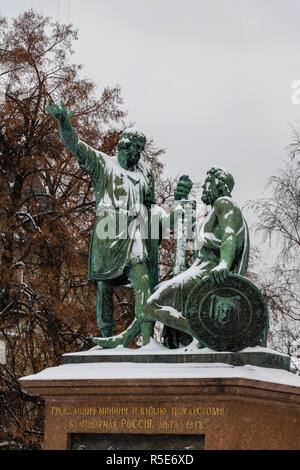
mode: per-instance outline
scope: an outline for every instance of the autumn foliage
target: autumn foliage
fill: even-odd
[[[1,265],[0,294],[0,337],[6,343],[6,364],[0,364],[0,443],[5,441],[5,448],[37,449],[42,446],[43,429],[42,404],[39,399],[27,395],[19,387],[18,378],[58,364],[62,353],[92,348],[91,336],[99,334],[96,323],[94,286],[87,283],[87,268],[89,244],[94,216],[94,196],[90,181],[60,141],[55,120],[44,110],[49,104],[63,100],[67,108],[74,112],[72,123],[79,136],[91,146],[111,155],[115,153],[120,134],[127,125],[120,87],[105,88],[100,94],[93,82],[80,77],[81,66],[71,64],[72,44],[78,33],[69,25],[57,24],[29,9],[10,24],[0,17],[0,88],[2,92],[0,110],[0,223],[1,231],[0,254]],[[115,292],[117,332],[125,328],[133,318],[133,299],[130,287],[122,287]],[[162,182],[162,165],[158,159],[161,153],[150,140],[143,156],[150,162],[158,182],[158,198],[169,199],[173,191],[173,182]],[[167,265],[164,276],[171,272]]]

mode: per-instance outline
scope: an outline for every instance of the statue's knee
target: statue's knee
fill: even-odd
[[[172,287],[168,287],[168,288],[163,289],[158,296],[154,299],[153,303],[154,307],[155,305],[159,307],[164,306],[172,306],[176,297],[176,291]]]
[[[150,282],[149,275],[147,274],[143,274],[141,278],[141,285],[143,290],[146,290],[150,288]]]
[[[152,319],[152,314],[155,309],[155,308],[151,303],[149,304],[147,303],[144,307],[141,316],[141,318],[146,321],[148,320],[151,321]]]

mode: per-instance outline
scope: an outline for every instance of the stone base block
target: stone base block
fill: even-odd
[[[88,351],[82,352],[64,354],[61,359],[61,364],[96,363],[118,363],[122,362],[133,363],[147,363],[151,364],[170,363],[183,363],[214,364],[218,363],[227,364],[235,366],[251,365],[276,369],[281,369],[290,371],[290,357],[267,348],[261,347],[248,348],[239,352],[219,352],[206,348],[196,350],[188,347],[174,350],[169,350],[165,348],[159,349],[159,352],[146,347],[138,349],[131,349],[120,347],[114,350],[104,350],[99,347],[95,347]]]
[[[103,449],[198,450],[202,449],[217,450],[259,450],[300,449],[300,378],[285,370],[248,365],[240,366],[218,363],[134,363],[116,362],[67,363],[57,367],[46,369],[38,374],[20,379],[21,387],[31,394],[42,396],[45,401],[45,449]]]

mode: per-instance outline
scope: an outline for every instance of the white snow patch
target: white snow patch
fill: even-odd
[[[228,169],[225,168],[219,165],[212,165],[211,169],[212,168],[213,168],[221,170],[223,173],[228,174],[229,174],[229,173]]]
[[[179,318],[183,318],[183,317],[180,312],[175,309],[175,308],[168,306],[165,306],[161,307],[161,310],[168,311],[172,317]]]
[[[219,271],[223,269],[228,269],[228,265],[227,264],[223,259],[220,264],[211,270],[214,271]]]
[[[239,205],[229,196],[221,196],[223,197],[219,199],[224,199],[230,201],[233,206],[239,209]]]
[[[182,286],[183,284],[191,279],[194,279],[205,271],[205,267],[210,263],[208,262],[203,262],[199,265],[196,264],[199,263],[199,259],[196,259],[194,263],[185,271],[177,275],[173,278],[169,280],[161,282],[158,286],[154,293],[148,298],[147,303],[149,303],[159,297],[161,293],[166,287],[171,286]]]
[[[175,378],[243,378],[300,387],[300,377],[293,374],[285,370],[265,368],[250,365],[240,366],[236,366],[220,363],[185,363],[179,364],[159,363],[131,363],[121,362],[119,363],[92,363],[68,364],[46,369],[37,374],[31,376],[23,377],[19,380],[86,380],[109,379]]]
[[[141,136],[145,137],[145,135],[142,131],[137,128],[131,127],[133,128],[128,128],[123,131],[122,134],[138,134],[136,135]]]
[[[229,217],[229,216],[234,214],[234,212],[232,209],[230,210],[229,211],[225,213],[224,218],[225,219]]]
[[[6,344],[4,340],[0,339],[0,364],[6,364]]]
[[[221,242],[221,240],[217,238],[213,232],[205,232],[204,236],[205,236],[206,239],[215,241],[220,242]]]
[[[65,354],[64,356],[71,356],[119,355],[124,356],[157,354],[161,355],[200,354],[219,354],[219,363],[142,363],[120,362],[66,364],[46,369],[34,375],[23,377],[19,380],[70,380],[103,379],[128,379],[151,378],[245,378],[300,387],[300,376],[294,374],[285,370],[266,368],[251,365],[237,366],[222,363],[222,354],[226,354],[230,351],[218,352],[209,348],[197,349],[198,342],[195,338],[189,346],[170,350],[151,338],[150,343],[138,349],[131,349],[120,346],[114,349],[106,349],[96,346],[87,351]],[[258,346],[246,348],[239,352],[248,353],[253,352],[268,353],[284,355],[278,351],[268,348]]]
[[[80,355],[78,356],[99,355],[140,355],[158,352],[160,354],[172,355],[171,354],[177,355],[184,354],[210,354],[212,353],[221,355],[231,353],[228,351],[218,352],[210,348],[198,348],[198,340],[194,339],[189,345],[174,349],[169,349],[157,342],[154,338],[150,338],[150,342],[146,346],[136,349],[127,348],[121,345],[113,349],[103,349],[99,346],[96,346],[86,351],[81,352],[67,353],[62,356],[73,356]],[[269,353],[283,355],[283,354],[275,350],[268,348],[258,346],[254,347],[248,347],[239,352],[250,352]]]

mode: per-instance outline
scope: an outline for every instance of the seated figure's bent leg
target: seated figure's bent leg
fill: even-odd
[[[192,335],[185,318],[184,317],[184,310],[187,299],[189,293],[201,278],[200,276],[191,276],[184,278],[179,275],[158,288],[150,297],[147,304],[144,308],[143,312],[145,317],[154,321],[158,321],[172,328],[183,332],[189,335]]]
[[[173,328],[184,332],[188,334],[192,334],[191,333],[185,318],[174,309],[172,307],[168,308],[168,306],[159,307],[154,304],[150,303],[144,307],[144,311],[143,313],[146,318],[154,321],[158,321],[168,326]]]
[[[143,310],[146,303],[148,299],[151,294],[150,290],[150,286],[149,271],[147,265],[142,263],[140,263],[131,267],[130,272],[130,280],[132,284],[135,294],[135,316],[139,323],[141,328],[141,332],[143,340],[143,345],[148,344],[153,333],[155,322],[147,320],[143,315]]]
[[[136,309],[136,318],[130,326],[123,332],[117,336],[109,338],[94,338],[93,341],[104,348],[113,348],[121,344],[125,346],[138,335],[144,325],[146,325],[144,332],[146,331],[149,325],[148,336],[144,333],[144,344],[147,344],[147,338],[149,343],[149,341],[152,333],[154,322],[158,321],[188,334],[191,334],[186,321],[182,313],[188,294],[195,285],[202,277],[197,275],[191,276],[184,282],[178,282],[178,276],[162,285],[149,297],[146,283],[139,293],[140,297]],[[143,269],[136,269],[133,276],[137,276],[143,272]],[[143,299],[142,292],[147,293]]]
[[[113,301],[113,286],[108,283],[104,281],[97,281],[96,305],[97,323],[103,337],[107,337],[112,336],[113,332],[113,322],[114,324],[113,315],[114,310]]]

